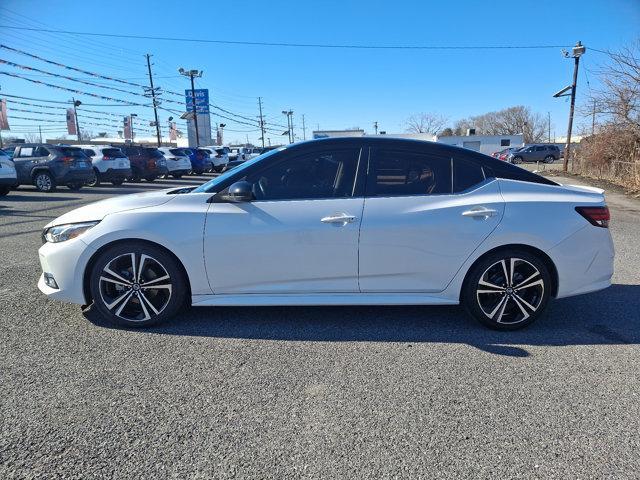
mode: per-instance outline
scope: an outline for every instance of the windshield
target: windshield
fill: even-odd
[[[206,193],[215,191],[215,187],[226,180],[233,175],[248,168],[258,162],[272,155],[285,149],[287,147],[279,147],[281,148],[274,149],[259,156],[245,162],[236,168],[233,169],[226,172],[193,190],[192,193]]]

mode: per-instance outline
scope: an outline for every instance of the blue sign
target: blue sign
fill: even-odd
[[[195,89],[196,103],[196,114],[209,114],[209,98],[208,89]],[[191,112],[193,109],[193,103],[192,92],[190,89],[185,91],[186,111]]]

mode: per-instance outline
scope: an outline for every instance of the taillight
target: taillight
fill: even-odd
[[[156,161],[153,159],[148,159],[147,164],[148,168],[155,168],[156,165]]]
[[[107,156],[109,155],[104,155],[103,158],[103,160],[111,160],[111,157]]]
[[[74,162],[74,157],[66,156],[64,157],[62,157],[61,160],[63,162],[67,165],[68,165]]]
[[[598,206],[596,207],[575,207],[575,210],[588,221],[593,225],[599,227],[608,228],[609,224],[610,216],[609,210],[607,206]]]

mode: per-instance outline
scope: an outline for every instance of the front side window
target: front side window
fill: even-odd
[[[252,184],[256,200],[281,200],[343,198],[352,196],[360,149],[355,148],[298,155],[273,164],[263,169],[251,173],[244,179]]]
[[[543,146],[539,146],[534,149],[537,151],[545,151],[546,149],[547,148]]]
[[[451,193],[452,184],[451,167],[451,158],[434,156],[420,152],[385,150],[378,150],[374,152],[367,190],[367,196],[396,196],[419,195],[446,194]]]

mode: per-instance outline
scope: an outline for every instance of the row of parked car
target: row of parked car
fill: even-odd
[[[169,176],[180,178],[185,175],[194,174],[200,175],[206,172],[219,172],[225,170],[229,163],[229,147],[181,148],[163,147],[159,148],[133,145],[120,146],[104,145],[59,145],[27,143],[15,145],[0,152],[0,196],[5,195],[12,189],[20,185],[33,185],[42,192],[49,192],[62,185],[77,191],[85,185],[96,186],[108,182],[117,187],[126,181],[132,182],[151,181]]]
[[[563,157],[563,152],[557,145],[541,144],[535,144],[522,147],[517,147],[507,148],[493,153],[492,157],[515,164],[529,162],[538,162],[551,163]]]

